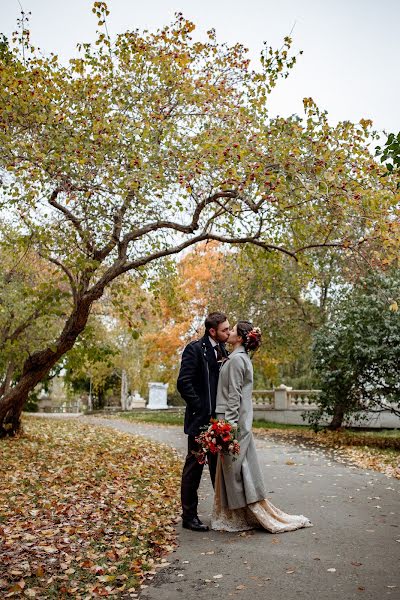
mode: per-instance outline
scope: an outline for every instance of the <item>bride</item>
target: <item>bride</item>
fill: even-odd
[[[277,533],[295,530],[304,527],[313,526],[307,517],[300,515],[289,515],[274,506],[267,498],[262,476],[257,457],[252,431],[253,411],[252,400],[253,378],[253,368],[248,352],[256,350],[261,342],[261,332],[248,321],[239,321],[231,331],[228,340],[233,349],[220,371],[216,404],[216,415],[218,419],[224,419],[238,427],[238,440],[240,444],[240,453],[234,461],[231,456],[218,457],[215,487],[215,495],[211,526],[215,530],[234,532],[257,528],[262,528],[272,533]]]

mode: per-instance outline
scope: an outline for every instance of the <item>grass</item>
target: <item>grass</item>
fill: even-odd
[[[310,427],[306,425],[296,425],[280,423],[262,420],[253,420],[253,428],[257,429],[261,428],[266,429],[291,430],[295,430],[299,431],[304,430],[310,430]]]
[[[184,414],[183,409],[178,412],[174,412],[165,410],[151,410],[127,412],[116,413],[113,417],[122,418],[135,422],[141,422],[168,425],[183,425],[184,421]]]
[[[71,597],[78,599],[98,596],[125,597],[139,588],[146,572],[160,565],[162,555],[173,548],[175,538],[174,525],[178,514],[181,461],[173,450],[142,438],[80,423],[74,420],[48,420],[31,417],[24,421],[24,434],[18,438],[0,440],[0,597],[64,598]]]

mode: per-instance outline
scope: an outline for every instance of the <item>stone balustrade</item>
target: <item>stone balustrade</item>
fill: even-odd
[[[264,407],[270,409],[274,409],[274,390],[253,390],[253,407]]]
[[[293,389],[282,384],[278,387],[271,390],[253,390],[253,402],[254,418],[278,423],[293,424],[304,424],[303,415],[318,408],[316,401],[320,390],[301,390]],[[400,418],[391,412],[388,405],[388,410],[380,413],[376,413],[365,411],[364,417],[361,421],[351,420],[350,424],[356,427],[389,428],[400,428]]]
[[[293,389],[282,384],[277,388],[270,390],[253,390],[253,407],[258,409],[263,408],[273,410],[314,410],[317,408],[316,399],[321,390],[299,390]]]

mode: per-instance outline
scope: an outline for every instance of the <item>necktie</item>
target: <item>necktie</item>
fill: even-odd
[[[219,343],[215,345],[215,347],[217,362],[221,363],[223,359],[223,355],[221,347]]]

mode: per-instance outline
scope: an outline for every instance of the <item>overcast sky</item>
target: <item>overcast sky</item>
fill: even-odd
[[[108,6],[112,10],[107,24],[111,35],[135,28],[157,28],[170,22],[177,10],[196,23],[199,38],[211,27],[216,28],[218,40],[230,43],[240,42],[249,48],[251,57],[257,58],[264,40],[275,47],[280,47],[282,40],[292,29],[293,47],[304,52],[288,79],[280,82],[271,97],[269,114],[287,116],[293,113],[302,114],[302,98],[311,96],[321,108],[327,109],[332,124],[342,120],[357,121],[361,118],[371,118],[377,130],[400,131],[400,34],[400,0],[140,0],[108,0]],[[30,27],[34,44],[47,51],[54,51],[65,59],[74,55],[77,42],[93,40],[97,20],[91,12],[92,0],[21,0],[24,10],[32,12]],[[14,29],[20,11],[18,0],[0,0],[0,31],[9,36]]]

